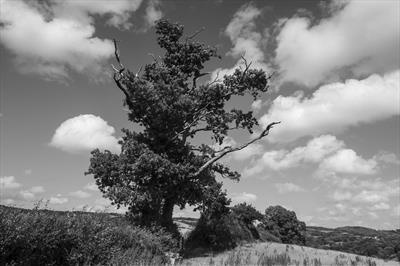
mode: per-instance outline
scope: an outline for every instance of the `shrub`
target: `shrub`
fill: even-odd
[[[270,232],[277,237],[284,243],[289,244],[296,244],[305,245],[305,237],[306,227],[305,223],[298,220],[295,212],[287,210],[280,206],[269,206],[265,211],[265,215],[264,219],[262,223],[262,227],[266,230]]]
[[[174,243],[171,237],[161,231],[157,234],[151,232],[145,229],[130,225],[122,216],[103,213],[59,212],[44,210],[26,210],[0,206],[0,251],[2,255],[0,259],[0,265],[90,265],[107,264],[113,261],[117,261],[121,258],[129,259],[131,263],[144,265],[165,264],[168,260],[164,252],[172,247]]]
[[[260,220],[260,222],[263,218],[263,215],[251,205],[246,203],[241,203],[236,205],[231,208],[232,212],[237,218],[241,220],[247,224],[252,224],[252,222],[256,220]]]

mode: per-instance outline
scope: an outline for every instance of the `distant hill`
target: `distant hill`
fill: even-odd
[[[377,230],[369,228],[356,226],[348,226],[332,229],[321,227],[308,226],[306,233],[306,245],[312,247],[323,249],[337,250],[361,255],[393,260],[394,259],[400,260],[400,230]]]
[[[314,226],[306,226],[306,246],[321,249],[334,250],[366,256],[379,258],[389,260],[396,260],[400,261],[400,230],[377,230],[369,228],[357,226],[349,226],[334,228],[329,228]],[[174,219],[183,234],[188,234],[196,225],[197,219],[193,218],[185,218],[181,217]]]

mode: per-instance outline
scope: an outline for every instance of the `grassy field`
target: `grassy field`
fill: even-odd
[[[336,251],[317,249],[293,245],[289,245],[276,243],[258,243],[254,244],[250,244],[238,247],[233,250],[214,255],[186,259],[176,264],[182,266],[203,266],[201,265],[228,266],[256,265],[271,266],[279,265],[286,266],[292,265],[301,266],[348,266],[399,266],[400,263],[395,261],[388,261],[346,253]]]

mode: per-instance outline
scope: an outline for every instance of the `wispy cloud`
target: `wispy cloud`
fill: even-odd
[[[21,184],[17,182],[15,177],[13,176],[3,176],[5,177],[0,177],[0,188],[3,189],[15,189],[21,187]]]
[[[232,199],[232,203],[234,203],[234,204],[246,202],[247,203],[253,203],[257,200],[257,196],[255,194],[244,192],[240,193],[233,194]]]
[[[292,183],[286,182],[288,183],[279,183],[275,184],[276,189],[277,187],[278,193],[282,194],[294,192],[299,192],[306,191],[302,187],[293,183]]]

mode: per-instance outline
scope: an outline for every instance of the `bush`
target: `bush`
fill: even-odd
[[[231,208],[232,212],[237,218],[241,220],[247,224],[251,224],[254,222],[253,221],[257,220],[261,221],[263,219],[263,215],[251,205],[246,203],[241,203],[236,205]]]
[[[298,220],[295,212],[287,210],[280,206],[269,206],[265,211],[265,216],[262,225],[263,228],[280,239],[283,243],[290,244],[294,244],[305,245],[305,237],[306,227],[305,223]]]
[[[130,225],[122,216],[103,213],[59,212],[44,210],[26,210],[0,206],[0,250],[1,256],[0,265],[102,265],[117,261],[121,258],[129,259],[130,263],[144,265],[165,264],[169,260],[163,253],[174,245],[173,239],[160,230],[157,235],[145,229]]]

